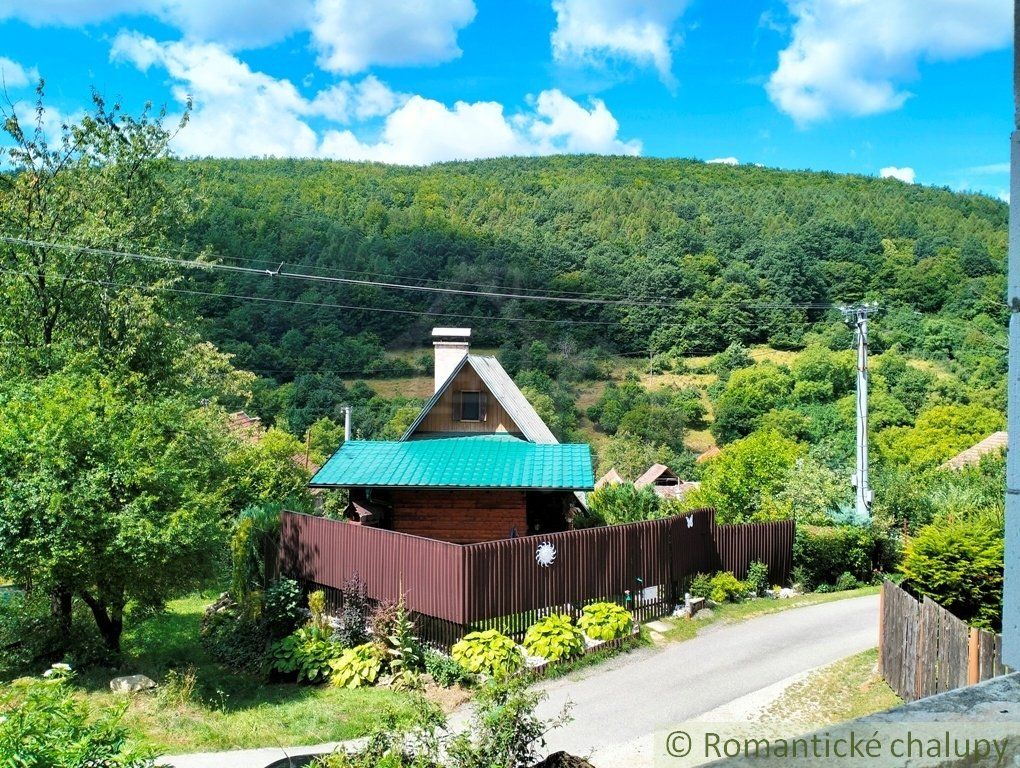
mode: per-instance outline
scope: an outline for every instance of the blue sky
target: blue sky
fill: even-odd
[[[686,157],[879,175],[1006,196],[1011,103],[1012,5],[1008,0],[527,0],[158,0],[0,0],[0,64],[10,97],[24,110],[31,102],[31,81],[41,74],[47,81],[48,101],[65,118],[85,107],[91,86],[134,111],[147,99],[177,112],[188,94],[195,103],[191,124],[177,139],[176,149],[183,155],[250,156],[316,156],[419,164],[451,159],[570,151]]]

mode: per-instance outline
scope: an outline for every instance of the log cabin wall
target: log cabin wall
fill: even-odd
[[[393,490],[390,495],[392,506],[392,531],[462,544],[490,541],[510,538],[513,531],[520,537],[528,534],[527,495],[521,491],[450,490]]]
[[[469,365],[465,365],[450,386],[420,424],[414,434],[419,435],[442,433],[476,433],[480,434],[502,432],[520,435],[520,429],[482,382],[480,377]],[[459,421],[459,413],[455,407],[459,401],[457,396],[460,391],[479,391],[486,395],[485,421]]]

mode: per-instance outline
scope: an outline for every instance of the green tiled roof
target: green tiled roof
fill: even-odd
[[[594,483],[590,447],[585,444],[538,444],[503,435],[449,437],[403,441],[351,441],[344,443],[311,480],[311,486],[437,488],[539,489],[590,490]]]

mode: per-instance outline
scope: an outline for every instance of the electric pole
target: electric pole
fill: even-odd
[[[841,308],[845,319],[855,330],[855,342],[857,349],[856,422],[856,471],[852,478],[852,486],[855,490],[855,506],[857,517],[863,519],[870,517],[870,509],[874,494],[869,486],[868,430],[868,316],[879,308],[873,303]]]

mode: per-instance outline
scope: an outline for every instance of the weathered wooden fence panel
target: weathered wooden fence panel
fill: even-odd
[[[918,600],[902,589],[888,581],[883,584],[881,600],[880,666],[883,677],[898,695],[909,701],[959,688],[1007,673],[1001,661],[1001,636],[994,633],[970,628],[967,624],[930,599]]]

